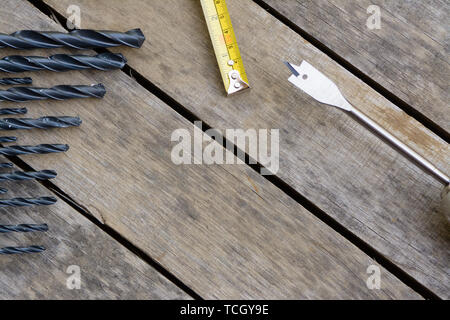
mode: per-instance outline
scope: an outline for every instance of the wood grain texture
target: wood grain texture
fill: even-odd
[[[180,127],[192,130],[192,125],[121,71],[105,73],[87,71],[62,74],[40,73],[35,83],[46,86],[52,83],[87,83],[104,82],[109,92],[103,100],[76,100],[64,102],[35,102],[28,104],[31,115],[53,113],[60,114],[75,113],[85,121],[79,129],[44,131],[35,131],[33,135],[18,132],[22,142],[31,143],[48,140],[70,142],[72,148],[68,153],[46,158],[46,166],[57,169],[61,173],[56,184],[94,215],[146,252],[200,295],[209,298],[421,298],[383,268],[381,290],[369,290],[366,285],[368,265],[377,263],[245,165],[220,165],[208,166],[190,165],[176,166],[170,159],[172,146],[170,139],[172,132]],[[7,0],[0,12],[3,30],[10,31],[20,28],[61,30],[61,28],[24,1]],[[44,163],[42,159],[25,158],[27,162],[39,169]]]
[[[45,1],[63,14],[70,3],[81,7],[83,28],[104,28],[125,30],[140,26],[149,39],[141,50],[119,49],[130,59],[128,63],[144,76],[213,127],[221,129],[232,128],[280,128],[280,169],[278,176],[423,284],[442,297],[449,297],[449,229],[444,217],[437,212],[442,187],[400,156],[345,114],[317,103],[289,84],[287,80],[290,74],[281,61],[301,62],[304,58],[320,69],[339,85],[346,96],[364,112],[446,172],[450,172],[450,146],[367,86],[251,1],[227,1],[252,89],[244,94],[226,98],[199,1],[184,0],[182,6],[179,0],[131,1],[49,0]]]
[[[288,18],[298,26],[316,38],[356,67],[447,131],[450,131],[450,92],[449,88],[450,78],[449,41],[448,32],[449,28],[450,3],[446,1],[426,0],[401,1],[391,0],[327,0],[311,1],[289,0],[285,1],[273,0],[263,0],[268,4]],[[379,5],[381,16],[381,30],[371,30],[365,25],[369,15],[366,9],[371,5]]]
[[[0,208],[0,224],[45,223],[49,224],[49,231],[45,233],[11,234],[0,234],[0,247],[14,246],[42,245],[48,249],[40,254],[0,256],[0,299],[187,299],[191,298],[154,269],[107,235],[100,229],[60,199],[55,205],[47,207],[15,208]],[[30,197],[54,195],[35,180],[25,182],[2,182],[2,186],[10,189],[6,195],[1,196],[5,199],[15,197]],[[81,289],[69,290],[66,285],[68,278],[72,275],[67,273],[68,267],[74,265],[79,266],[81,275]],[[41,166],[45,166],[45,160],[35,156],[36,160]],[[2,172],[7,172],[12,170],[2,168]]]

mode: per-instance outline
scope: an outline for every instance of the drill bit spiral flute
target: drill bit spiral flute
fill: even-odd
[[[43,48],[48,49],[66,47],[76,49],[84,49],[105,48],[121,46],[126,46],[136,48],[140,48],[145,40],[145,37],[140,29],[135,29],[125,32],[88,30],[74,30],[68,33],[49,31],[40,31],[26,30],[18,31],[9,35],[0,33],[0,48],[29,49]]]
[[[14,232],[19,233],[40,232],[44,232],[48,231],[48,224],[22,224],[20,225],[0,225],[0,233],[9,233]],[[34,253],[41,252],[45,250],[45,248],[41,246],[31,246],[29,247],[6,247],[0,249],[0,254],[13,254],[30,253]]]
[[[145,39],[141,29],[134,29],[127,32],[84,30],[75,30],[68,33],[60,32],[24,30],[8,34],[0,33],[0,48],[11,48],[21,50],[39,48],[43,49],[60,48],[84,49],[103,48],[122,46],[137,48],[141,47]],[[118,53],[103,53],[92,56],[86,55],[56,54],[48,57],[12,55],[0,59],[0,72],[15,73],[37,71],[43,70],[57,72],[92,69],[105,71],[110,70],[122,69],[127,62],[124,56]],[[49,99],[54,100],[62,100],[78,98],[103,98],[106,92],[105,87],[101,84],[88,86],[76,85],[61,85],[50,88],[28,87],[14,87],[7,90],[0,90],[0,101],[11,102],[20,102]],[[0,130],[21,130],[78,127],[81,123],[81,119],[77,117],[52,117],[48,116],[35,119],[25,118],[6,118],[0,119]],[[33,146],[26,145],[0,146],[0,155],[16,157],[21,155],[57,153],[66,152],[70,147],[66,144],[41,144]],[[51,170],[30,172],[18,171],[0,174],[0,181],[48,180],[56,177],[56,172]],[[25,198],[20,197],[11,199],[0,199],[0,207],[20,207],[52,205],[58,200],[54,197]],[[21,224],[19,225],[0,225],[0,233],[21,232],[46,232],[48,228],[47,224]],[[26,247],[10,247],[0,248],[0,255],[11,254],[38,253],[46,249],[42,246],[33,245]],[[31,78],[6,78],[0,79],[0,85],[23,85],[32,83]],[[26,108],[4,108],[0,110],[0,115],[14,115],[28,113]],[[10,136],[0,137],[0,143],[14,142],[18,138]],[[0,163],[0,168],[13,168],[13,163]],[[0,188],[0,195],[9,191],[4,188]]]
[[[0,59],[0,72],[14,73],[36,71],[44,70],[48,71],[59,72],[74,70],[81,70],[92,69],[105,71],[109,70],[122,69],[125,65],[127,61],[122,54],[108,53],[102,53],[95,56],[59,54],[48,57],[26,56],[10,56]],[[9,80],[5,79],[3,80],[6,82]]]
[[[0,85],[23,85],[32,84],[32,80],[30,77],[27,77],[23,78],[4,78],[0,79]]]

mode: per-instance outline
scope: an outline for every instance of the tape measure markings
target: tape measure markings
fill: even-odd
[[[249,88],[247,75],[243,64],[234,30],[232,26],[231,19],[229,15],[225,0],[201,0],[201,3],[211,38],[225,88],[228,94],[231,94]]]

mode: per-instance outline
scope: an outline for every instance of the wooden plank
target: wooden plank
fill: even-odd
[[[108,95],[102,100],[75,100],[64,102],[35,102],[28,104],[33,115],[53,113],[60,114],[75,113],[82,117],[84,123],[80,129],[51,131],[37,131],[32,135],[19,132],[21,141],[28,143],[50,140],[71,142],[71,151],[65,154],[47,158],[47,166],[57,169],[61,174],[56,183],[87,210],[147,253],[204,298],[420,298],[417,294],[382,267],[381,290],[369,290],[366,285],[368,265],[377,263],[286,195],[245,165],[219,165],[209,166],[189,165],[177,166],[171,160],[171,133],[180,127],[193,130],[190,123],[122,72],[98,72],[86,71],[62,74],[38,73],[37,83],[44,86],[57,83],[92,83],[103,81],[108,89]],[[0,12],[3,27],[8,32],[18,28],[62,30],[58,26],[25,1],[7,0]],[[43,163],[28,157],[26,161],[39,168]]]
[[[450,67],[448,55],[448,39],[450,4],[446,1],[428,1],[362,0],[331,0],[309,1],[289,0],[285,1],[263,0],[268,4],[288,18],[298,26],[319,40],[353,65],[422,113],[445,130],[450,131],[450,114],[449,110],[450,92],[448,85],[450,81]],[[366,9],[371,5],[379,5],[381,16],[381,29],[370,30],[365,24],[369,16]]]
[[[449,290],[447,265],[449,259],[447,229],[444,217],[436,212],[441,186],[412,165],[340,111],[320,105],[289,84],[287,80],[290,73],[281,61],[299,62],[305,59],[322,70],[339,85],[352,102],[382,125],[445,171],[450,172],[449,145],[357,79],[251,1],[227,1],[234,24],[252,90],[244,94],[229,98],[225,97],[211,44],[200,6],[196,1],[185,0],[182,4],[174,0],[148,2],[132,0],[64,1],[45,1],[64,14],[69,4],[80,5],[84,28],[126,29],[141,26],[149,39],[140,50],[120,49],[130,60],[131,66],[213,127],[223,130],[227,128],[281,128],[280,167],[278,176],[384,255],[423,284],[442,297],[448,297]]]
[[[146,263],[133,254],[60,199],[54,206],[25,208],[0,208],[0,224],[45,223],[49,224],[49,232],[43,233],[15,234],[0,234],[0,247],[13,246],[44,245],[48,250],[40,254],[0,256],[0,299],[189,299],[190,297]],[[9,192],[1,198],[46,196],[53,194],[36,181],[2,183],[2,187],[8,188]],[[67,282],[72,274],[67,273],[69,266],[79,266],[81,281],[79,289],[68,289]],[[46,157],[35,156],[36,163],[45,166]],[[2,172],[8,172],[3,168]]]

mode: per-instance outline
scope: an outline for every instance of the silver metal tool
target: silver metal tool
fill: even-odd
[[[349,103],[342,94],[336,84],[306,61],[303,61],[299,66],[286,62],[285,63],[292,73],[292,75],[288,80],[297,87],[318,101],[322,103],[336,107],[343,110],[352,116],[396,150],[408,159],[445,186],[445,190],[449,189],[450,177],[440,170],[430,162],[402,142],[363,113]],[[450,201],[449,199],[445,199],[445,196],[449,196],[449,192],[443,192],[443,203]],[[450,207],[443,209],[450,218]]]

